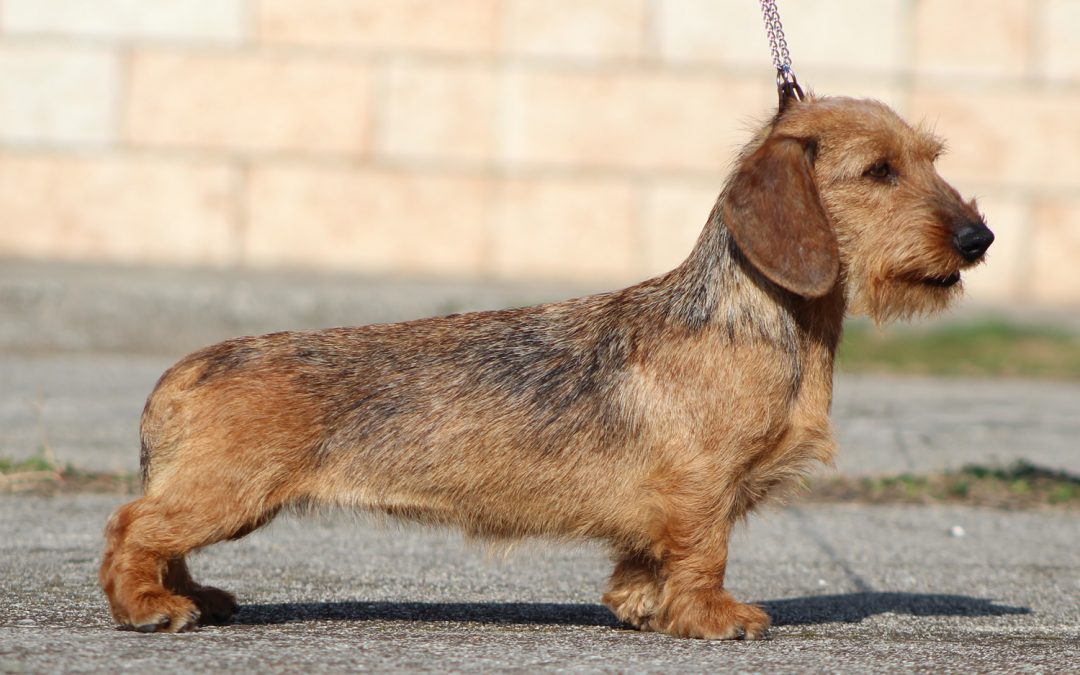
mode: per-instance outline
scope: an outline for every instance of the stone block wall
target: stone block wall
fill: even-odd
[[[749,0],[0,0],[0,257],[150,264],[320,268],[374,275],[627,282],[670,269],[688,253],[739,146],[776,101],[758,2]],[[940,170],[966,194],[976,195],[998,237],[989,264],[970,277],[971,296],[989,303],[1080,304],[1080,140],[1080,0],[781,0],[780,7],[797,73],[816,92],[879,97],[913,120],[925,120],[950,142]]]

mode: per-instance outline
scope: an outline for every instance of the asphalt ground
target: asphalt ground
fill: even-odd
[[[195,578],[236,592],[242,607],[235,624],[178,635],[148,635],[114,629],[94,581],[104,520],[119,498],[100,495],[0,498],[0,672],[116,671],[383,672],[595,671],[600,672],[1075,672],[1080,654],[1080,521],[1073,512],[1009,512],[959,507],[815,505],[762,513],[734,537],[728,579],[735,596],[762,604],[775,621],[768,640],[748,643],[684,640],[621,628],[597,601],[610,568],[602,549],[530,542],[508,552],[491,551],[451,533],[372,524],[348,515],[286,516],[242,541],[214,546],[193,559]]]

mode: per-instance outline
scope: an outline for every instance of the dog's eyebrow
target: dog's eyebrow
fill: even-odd
[[[862,175],[870,165],[882,161],[895,161],[899,149],[888,144],[872,142],[871,143],[849,144],[841,145],[836,148],[840,151],[836,168],[838,175],[847,178],[854,178]]]
[[[919,133],[918,140],[915,146],[919,154],[928,157],[932,160],[935,160],[945,152],[945,144],[942,140],[931,134],[927,133]]]
[[[932,129],[923,124],[919,124],[914,130],[915,134],[915,142],[912,144],[918,153],[922,154],[931,158],[931,160],[935,160],[947,151],[945,140],[934,133]]]
[[[933,152],[932,156],[935,160],[947,152],[948,149],[945,141],[934,137],[932,140],[932,144]]]

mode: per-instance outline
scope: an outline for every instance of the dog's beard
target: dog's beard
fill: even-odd
[[[929,277],[925,280],[912,280],[905,278],[877,278],[854,284],[849,291],[849,309],[852,314],[869,316],[878,325],[893,321],[934,314],[943,310],[963,293],[963,280],[945,275],[941,277]]]

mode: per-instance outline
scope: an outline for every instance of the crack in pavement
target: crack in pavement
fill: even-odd
[[[839,554],[824,537],[814,524],[808,514],[801,507],[793,506],[790,509],[802,526],[802,530],[834,564],[840,569],[859,592],[870,593],[874,591],[873,587],[862,578]]]

